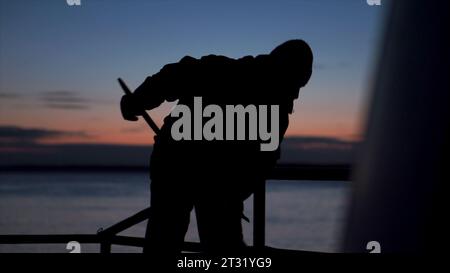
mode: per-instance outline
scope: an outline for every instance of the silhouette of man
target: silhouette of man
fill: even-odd
[[[156,135],[150,165],[151,189],[151,217],[147,227],[145,252],[177,252],[181,250],[189,223],[191,210],[195,208],[199,235],[202,247],[208,252],[241,250],[245,245],[242,232],[243,201],[251,195],[256,184],[263,182],[274,167],[280,156],[280,149],[270,152],[260,150],[261,140],[211,140],[185,140],[175,141],[171,135],[171,126],[178,119],[169,115],[164,120],[160,133]],[[194,97],[202,97],[203,105],[214,104],[224,107],[226,105],[279,105],[279,140],[281,141],[288,127],[289,117],[293,110],[293,102],[298,96],[300,88],[306,85],[311,75],[313,56],[310,47],[303,40],[290,40],[278,46],[269,55],[247,56],[236,60],[222,56],[210,55],[197,59],[187,56],[176,63],[166,65],[157,73],[149,77],[130,95],[122,96],[121,107],[123,117],[127,120],[135,121],[142,112],[157,107],[164,101],[175,101],[193,108]]]

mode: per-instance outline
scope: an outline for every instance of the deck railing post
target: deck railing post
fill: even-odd
[[[253,220],[253,246],[256,247],[261,248],[265,246],[265,210],[266,184],[265,180],[258,183],[255,190],[253,198],[253,209],[254,213]]]

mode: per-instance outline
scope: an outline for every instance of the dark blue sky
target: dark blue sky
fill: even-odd
[[[336,132],[334,136],[350,137],[358,133],[357,126],[368,85],[369,73],[375,59],[383,8],[368,6],[365,0],[323,1],[318,0],[278,1],[193,1],[151,0],[147,1],[131,0],[83,0],[80,7],[69,7],[64,0],[34,1],[16,0],[12,1],[0,0],[0,91],[2,95],[0,103],[0,125],[34,126],[62,130],[77,130],[93,132],[97,137],[93,141],[102,142],[142,142],[138,134],[119,138],[110,138],[111,134],[118,134],[131,126],[120,121],[117,104],[121,95],[115,80],[119,76],[125,78],[131,87],[136,87],[145,77],[158,71],[164,64],[177,61],[186,54],[196,57],[208,54],[218,54],[234,57],[267,53],[280,43],[293,38],[305,39],[311,46],[315,56],[315,67],[312,79],[301,95],[301,104],[296,106],[296,122],[291,129],[291,134],[315,134],[334,135],[330,128]],[[48,108],[42,103],[42,92],[67,91],[62,99],[87,103],[83,111]]]

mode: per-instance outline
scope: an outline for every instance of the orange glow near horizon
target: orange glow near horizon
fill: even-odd
[[[26,128],[34,128],[59,131],[68,133],[58,137],[43,139],[40,143],[51,144],[77,143],[112,144],[143,145],[152,145],[154,134],[142,119],[136,122],[129,122],[122,119],[117,100],[116,104],[100,105],[94,109],[80,110],[51,109],[24,103],[21,107],[12,104],[0,110],[0,126],[16,126]],[[337,138],[345,140],[358,140],[360,136],[360,115],[357,111],[353,113],[339,106],[327,107],[322,111],[318,111],[319,106],[311,106],[307,100],[296,104],[294,113],[290,117],[290,124],[286,136],[317,136]],[[159,126],[163,124],[163,118],[170,113],[170,109],[174,106],[174,103],[165,103],[156,109],[149,112]]]
[[[138,122],[127,122],[122,119],[118,107],[108,106],[95,112],[91,111],[83,112],[61,110],[12,108],[1,111],[9,114],[0,116],[0,125],[16,126],[26,128],[38,128],[66,132],[66,135],[41,140],[40,143],[51,144],[78,143],[109,144],[146,145],[152,145],[154,134],[141,118]],[[286,136],[317,136],[337,138],[345,140],[358,140],[360,133],[359,122],[357,118],[346,115],[333,115],[333,111],[323,112],[319,114],[297,107],[296,111],[290,117],[290,124]],[[161,127],[163,117],[168,114],[172,104],[167,104],[156,110],[149,111],[157,123]]]

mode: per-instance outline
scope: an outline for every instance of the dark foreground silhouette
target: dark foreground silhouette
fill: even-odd
[[[168,116],[156,137],[150,164],[151,186],[151,218],[148,223],[146,235],[147,245],[143,251],[149,253],[176,253],[180,251],[188,228],[191,210],[195,208],[200,239],[203,249],[208,252],[240,251],[245,247],[242,233],[243,201],[253,193],[255,185],[263,182],[274,167],[280,156],[279,149],[269,152],[260,150],[261,140],[239,140],[231,141],[211,140],[185,140],[175,141],[171,134],[171,126],[178,118]],[[144,111],[158,107],[163,101],[176,101],[193,109],[194,97],[202,97],[203,105],[215,104],[225,109],[225,105],[279,105],[279,138],[281,142],[287,128],[294,101],[298,96],[300,88],[306,85],[311,75],[313,55],[309,46],[303,40],[292,40],[279,45],[269,55],[247,56],[236,60],[222,56],[210,55],[197,59],[187,56],[183,58],[177,63],[165,65],[159,73],[147,78],[134,92],[123,97],[121,103],[122,113],[125,119],[135,121]]]

